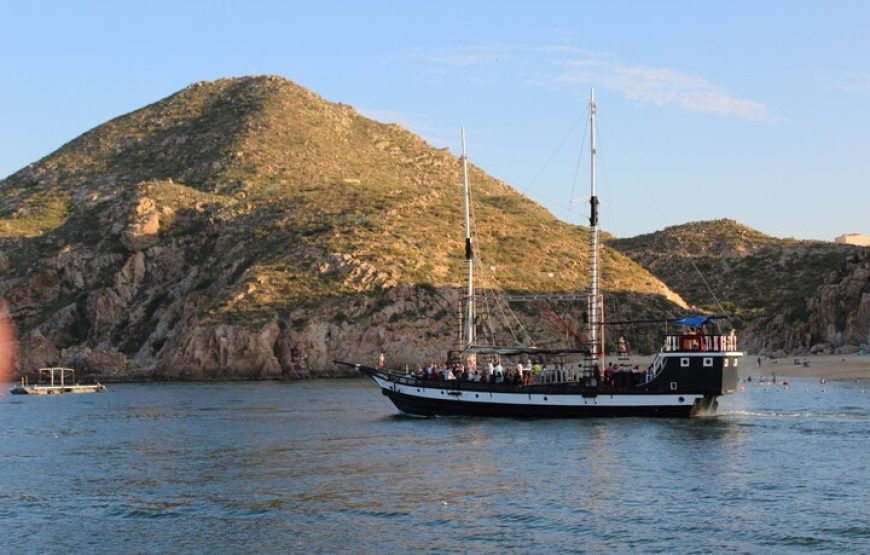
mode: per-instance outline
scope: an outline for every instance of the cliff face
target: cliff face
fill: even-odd
[[[0,289],[20,334],[19,372],[60,363],[106,379],[211,379],[290,378],[342,374],[333,359],[373,360],[383,350],[397,366],[442,359],[456,343],[464,266],[460,162],[445,150],[434,149],[405,129],[368,120],[346,105],[333,104],[287,80],[270,76],[197,83],[163,100],[93,129],[45,158],[0,181]],[[575,256],[587,242],[586,230],[559,222],[550,213],[500,182],[471,167],[481,288],[497,291],[573,292],[586,280],[586,259]],[[609,308],[610,315],[632,312],[677,313],[683,303],[677,294],[618,250],[604,249],[603,279],[620,303]],[[522,328],[482,318],[478,325],[497,341],[540,342],[561,332],[543,310],[513,307],[524,312]],[[578,327],[582,306],[553,306],[573,327]],[[652,341],[642,336],[637,342],[652,348]]]
[[[824,285],[820,286],[815,296],[810,300],[809,309],[815,317],[810,320],[814,326],[811,330],[811,337],[821,339],[821,345],[813,343],[812,349],[820,349],[841,348],[840,352],[852,352],[856,345],[870,345],[870,248],[864,247],[860,254],[848,256],[845,268],[839,271],[831,271]]]
[[[760,351],[777,353],[798,352],[849,354],[855,353],[859,348],[870,346],[870,249],[865,248],[861,251],[844,257],[844,263],[834,267],[825,275],[824,280],[806,301],[804,318],[788,322],[778,315],[769,320],[754,323],[756,342]],[[783,331],[778,336],[774,331],[779,329]]]

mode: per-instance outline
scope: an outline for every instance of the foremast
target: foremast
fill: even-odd
[[[465,314],[465,327],[463,351],[467,357],[471,358],[470,349],[474,344],[475,337],[474,318],[473,257],[470,221],[470,196],[467,161],[466,144],[464,126],[461,130],[462,161],[464,190],[465,249],[465,255],[467,263],[467,284]]]
[[[597,146],[596,127],[596,107],[594,89],[592,89],[590,95],[590,168],[590,279],[587,303],[588,321],[587,333],[590,346],[589,365],[593,370],[599,362],[599,357],[603,350],[600,345],[601,339],[599,332],[602,318],[600,307],[599,276],[599,234],[597,184],[596,165]]]

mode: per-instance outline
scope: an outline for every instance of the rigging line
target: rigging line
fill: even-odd
[[[474,290],[479,291],[478,297],[482,300],[477,312],[480,315],[480,309],[483,309],[487,323],[485,328],[488,333],[490,345],[494,343],[493,332],[489,322],[492,313],[490,305],[492,301],[487,284],[492,281],[489,269],[484,263],[480,255],[481,251],[481,244],[477,240],[479,236],[476,224],[476,219],[472,218],[472,227],[476,244],[472,251],[473,260],[477,269],[476,276],[480,286]]]
[[[480,245],[478,242],[478,248],[473,250],[473,255],[479,263],[479,273],[490,276],[493,286],[497,288],[498,282],[494,272],[488,274],[489,270],[485,266],[480,255]],[[497,295],[493,294],[494,304],[497,307],[515,342],[519,345],[519,341],[505,313],[505,308],[502,304]],[[469,189],[469,209],[472,215],[472,226],[474,230],[475,241],[479,236],[479,232],[477,226],[477,220],[474,214],[474,204],[471,196],[471,192]],[[507,310],[510,315],[521,331],[525,332],[528,336],[528,332],[508,304]]]
[[[503,321],[514,341],[518,346],[520,343],[515,332],[505,312],[503,307],[494,291],[487,288],[481,287],[481,294],[487,306],[487,311],[489,308],[489,302],[492,302],[498,310],[501,315]],[[490,332],[491,343],[495,344],[494,330],[489,330]],[[490,270],[482,268],[485,266],[481,263],[482,274],[487,274]],[[516,316],[510,311],[515,320],[516,320]],[[522,324],[517,320],[517,322],[522,328]]]
[[[495,345],[495,338],[493,328],[490,324],[490,316],[489,318],[490,310],[489,306],[490,302],[489,297],[483,295],[482,302],[484,306],[485,314],[485,321],[483,322],[485,325],[485,331],[488,336],[488,340],[490,345]]]
[[[500,313],[503,320],[516,344],[520,346],[520,341],[518,338],[510,321],[511,318],[517,326],[519,330],[529,335],[525,327],[515,313],[510,307],[511,306],[502,302],[499,296],[493,289],[488,292],[491,294],[493,303]],[[495,281],[494,276],[492,281]]]
[[[521,190],[509,184],[510,180],[494,170],[488,170],[487,173],[492,177],[506,184],[523,196],[540,204],[553,213],[557,210],[566,212],[570,214],[572,209],[571,206],[563,206],[563,201],[552,198],[537,192],[527,190]]]
[[[695,263],[691,255],[688,259],[693,268],[704,284],[708,292],[714,300],[720,311],[724,314],[729,314],[722,305],[719,299],[710,286],[707,280]],[[679,237],[677,237],[677,241],[680,245],[680,247],[684,249],[684,245]],[[728,320],[729,324],[733,325],[729,316]]]
[[[569,210],[573,209],[574,199],[574,193],[576,189],[585,150],[585,141],[587,136],[584,131],[583,140],[579,153],[571,194],[569,205]],[[599,163],[598,167],[600,176],[599,183],[603,183],[606,198],[609,199],[613,198],[609,185],[609,181],[606,169],[605,160],[599,158]],[[595,131],[597,139],[597,151],[606,151],[606,148],[602,148],[602,137],[597,118]],[[608,200],[605,204],[608,209],[610,217],[611,225],[616,221],[613,209],[613,203]],[[578,210],[577,213],[583,216],[586,215]],[[588,115],[588,106],[586,112]]]
[[[607,208],[610,219],[611,230],[614,236],[616,236],[616,220],[614,210],[614,203],[610,200],[614,198],[609,183],[609,178],[607,172],[606,158],[598,157],[599,164],[598,166],[601,176],[601,180],[607,201],[604,203]],[[606,152],[606,148],[601,148],[602,140],[602,136],[599,129],[596,127],[596,133],[598,150]],[[596,124],[598,123],[596,119]]]
[[[525,328],[522,323],[516,315],[515,311],[512,310],[508,304],[506,307],[494,289],[486,291],[491,295],[493,303],[501,315],[503,322],[507,326],[510,333],[516,344],[520,346],[520,342],[512,326],[508,315],[512,318],[518,329],[524,332],[528,335],[528,332]],[[493,276],[493,281],[496,281]]]
[[[517,345],[521,344],[510,321],[512,319],[518,330],[522,332],[536,343],[527,329],[509,303],[503,303],[499,296],[495,293],[495,289],[488,291],[485,287],[481,287],[483,298],[488,298],[486,293],[492,294],[492,302],[499,312],[513,339]],[[493,287],[498,289],[498,280],[495,273],[486,267],[480,255],[482,251],[479,240],[479,233],[471,189],[469,192],[469,208],[473,231],[473,235],[477,248],[473,250],[473,256],[478,268],[478,274],[479,278],[489,277]],[[559,150],[571,135],[579,120],[579,118],[560,145]],[[583,143],[585,146],[585,133]],[[588,107],[583,116],[588,112]]]
[[[532,181],[522,192],[527,195],[541,198],[545,198],[540,195],[527,193],[529,190],[563,147],[567,141],[573,134],[574,130],[582,119],[584,122],[588,116],[589,107],[587,106],[583,112],[573,124],[556,149]],[[568,204],[564,209],[567,216],[566,220],[570,222],[573,214],[573,209],[574,195],[579,178],[586,141],[587,135],[584,131],[580,149],[579,149],[572,186]],[[528,336],[529,334],[515,314],[508,303],[508,309],[520,327]],[[565,227],[560,230],[563,241],[567,231]]]
[[[536,191],[531,191],[527,189],[523,190],[511,185],[511,179],[501,174],[496,170],[486,170],[490,176],[512,188],[516,192],[529,199],[535,201],[563,221],[570,222],[575,210],[569,202],[566,206],[563,201],[548,196]],[[559,214],[564,214],[564,216],[559,216]]]
[[[503,303],[498,301],[497,296],[495,303],[497,307],[501,313],[504,320],[516,345],[521,345],[521,343],[509,321],[508,320],[504,310]],[[508,306],[508,311],[518,325],[520,330],[525,331],[521,322],[517,318],[514,312]],[[526,332],[527,336],[528,334],[527,330]]]
[[[494,275],[490,276],[489,270],[485,265],[481,256],[481,244],[479,240],[480,235],[477,225],[477,220],[474,206],[472,190],[469,187],[468,196],[469,211],[472,225],[474,242],[478,248],[472,248],[472,253],[473,261],[477,263],[478,273],[479,278],[489,277],[493,284],[498,285]],[[496,307],[501,314],[503,320],[515,342],[519,346],[519,341],[496,295],[492,295]],[[480,287],[485,304],[488,310],[487,293],[487,287]],[[523,327],[512,310],[511,314],[516,322]],[[494,330],[489,330],[492,341],[494,344]],[[485,280],[481,279],[482,283]]]
[[[519,342],[508,318],[505,314],[503,308],[500,304],[497,296],[488,288],[482,286],[480,289],[485,309],[489,315],[490,303],[491,301],[500,313],[503,320],[515,342],[519,345]],[[480,263],[478,267],[479,270],[478,275],[482,278],[486,277],[495,282],[495,279],[491,275],[488,268],[487,269],[478,255],[474,257]],[[494,330],[488,330],[492,344],[494,344]]]
[[[635,175],[636,178],[650,199],[652,205],[661,218],[665,223],[667,228],[673,226],[652,194],[644,179],[630,162],[630,158],[625,157],[628,166]],[[726,310],[717,296],[713,291],[707,280],[695,263],[692,257],[688,257],[689,262],[697,275],[699,277],[721,313],[727,315],[726,320],[733,326],[730,313]],[[678,235],[674,235],[681,249],[685,247]]]
[[[569,198],[569,211],[574,202],[575,194],[579,177],[585,149],[585,144],[587,135],[584,131],[580,149],[578,153],[577,162],[575,169],[574,177],[572,182],[572,186]],[[584,111],[584,119],[588,111],[588,107],[585,113]]]
[[[531,181],[522,191],[524,193],[534,186],[537,181],[562,148],[573,133],[578,124],[585,118],[585,110],[584,113],[574,122],[569,130],[557,147],[552,153],[549,158]]]

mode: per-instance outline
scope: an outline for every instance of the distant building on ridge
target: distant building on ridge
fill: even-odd
[[[835,238],[835,243],[847,244],[861,246],[870,246],[870,236],[860,234],[856,233],[849,233],[842,235]]]

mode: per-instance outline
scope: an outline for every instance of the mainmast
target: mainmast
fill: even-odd
[[[466,145],[464,127],[461,128],[462,157],[464,188],[464,205],[465,227],[466,236],[465,239],[465,252],[467,263],[467,285],[465,342],[464,349],[467,353],[474,343],[474,299],[473,276],[473,259],[470,222],[470,197],[467,162]]]
[[[591,165],[590,226],[590,281],[588,303],[588,335],[591,349],[590,362],[593,367],[598,361],[599,351],[599,290],[599,255],[598,200],[596,186],[596,156],[597,152],[596,135],[596,109],[594,89],[592,89],[590,95],[590,123]]]

